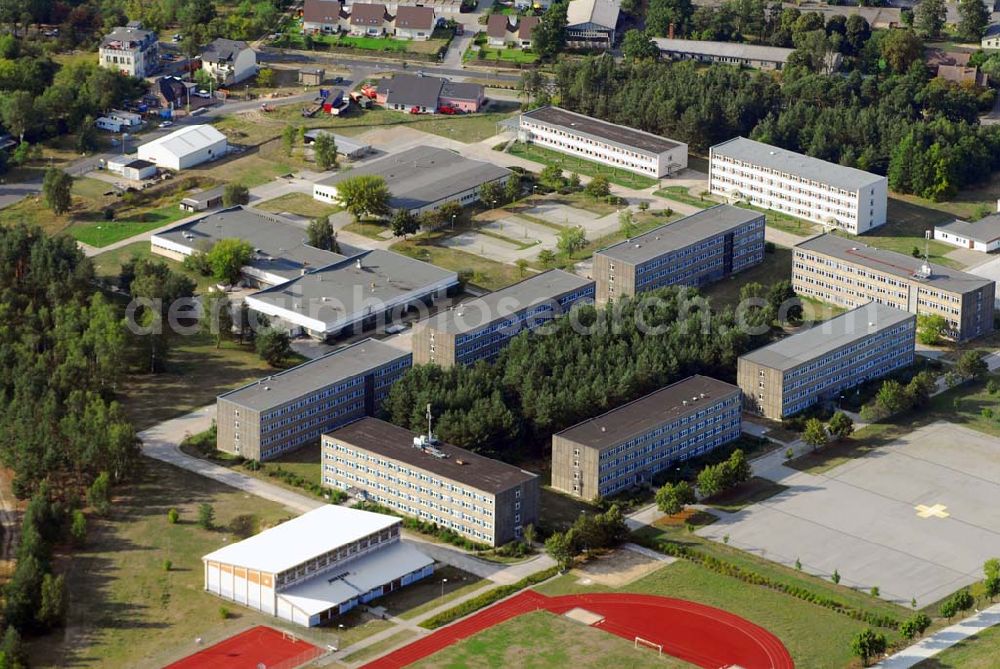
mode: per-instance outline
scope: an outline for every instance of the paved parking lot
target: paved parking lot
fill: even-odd
[[[731,545],[790,566],[799,558],[805,571],[828,578],[837,569],[843,584],[867,590],[876,585],[882,597],[908,605],[913,597],[921,607],[941,599],[957,589],[982,578],[982,564],[987,558],[1000,556],[1000,442],[984,434],[942,421],[919,429],[892,444],[817,476],[785,468],[778,481],[790,489],[736,514],[728,514],[698,533],[719,541],[727,534]]]

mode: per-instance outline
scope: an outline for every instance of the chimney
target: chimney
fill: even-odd
[[[669,25],[668,30],[668,38],[673,39],[675,35],[675,25],[672,21]]]
[[[360,270],[363,269],[362,261],[361,258],[357,258],[355,264],[356,269]]]

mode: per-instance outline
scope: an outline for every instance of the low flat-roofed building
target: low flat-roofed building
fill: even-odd
[[[425,436],[374,418],[365,418],[322,436],[322,485],[344,490],[397,512],[448,528],[475,541],[497,546],[522,538],[524,526],[537,523],[540,491],[538,475],[519,468]]]
[[[742,137],[737,137],[710,148],[709,192],[735,200],[745,200],[761,209],[772,209],[853,234],[861,234],[886,223],[887,197],[887,177],[833,163]]]
[[[151,252],[182,262],[188,256],[198,252],[207,252],[217,242],[224,239],[236,238],[248,242],[255,250],[243,272],[245,283],[262,287],[278,285],[300,276],[306,271],[344,260],[347,256],[310,246],[306,242],[305,228],[279,215],[241,206],[234,206],[204,216],[153,235],[151,239]]]
[[[792,286],[795,292],[839,306],[853,308],[873,301],[916,314],[939,314],[948,321],[947,336],[960,342],[987,335],[993,330],[995,283],[991,280],[892,251],[864,245],[858,241],[824,233],[804,241],[793,248]]]
[[[309,67],[299,69],[298,81],[305,86],[321,86],[325,78],[325,68]]]
[[[219,186],[214,188],[203,190],[186,197],[180,202],[179,206],[183,211],[194,212],[204,211],[220,207],[223,203],[223,197],[225,186]]]
[[[304,137],[304,143],[308,144],[312,144],[319,135],[328,134],[333,136],[337,151],[337,153],[351,160],[355,160],[364,156],[371,152],[372,148],[370,145],[360,142],[356,139],[336,134],[326,130],[318,129],[313,129],[305,132]]]
[[[567,313],[577,303],[594,301],[594,282],[562,270],[554,269],[526,279],[516,284],[463,303],[416,324],[413,329],[412,343],[415,364],[433,363],[445,367],[460,364],[468,365],[480,360],[492,360],[519,332],[535,330],[557,316]]]
[[[328,504],[280,524],[242,541],[221,548],[203,557],[205,590],[222,598],[306,627],[322,625],[359,606],[433,574],[434,561],[408,542],[401,541],[401,518]]]
[[[184,223],[152,236],[151,247],[153,253],[181,261],[194,253],[207,251],[219,240],[234,238],[248,242],[255,251],[242,269],[243,283],[265,289],[245,297],[246,304],[254,310],[272,317],[271,325],[286,329],[292,335],[304,334],[322,339],[338,335],[347,328],[358,328],[403,314],[411,307],[442,297],[459,283],[457,273],[391,251],[356,249],[340,243],[341,254],[313,247],[307,243],[305,226],[278,215],[236,206]]]
[[[653,178],[668,176],[687,167],[688,149],[686,144],[656,135],[556,107],[546,106],[521,114],[519,121],[518,136],[520,141],[534,144],[557,151]]]
[[[244,299],[251,309],[277,319],[293,333],[302,332],[318,340],[335,337],[349,330],[354,331],[400,319],[410,308],[442,298],[459,284],[458,274],[392,251],[374,249],[312,270],[287,282],[249,295]]]
[[[736,42],[728,42],[654,37],[653,41],[660,50],[661,55],[674,60],[695,60],[701,62],[714,62],[731,64],[760,69],[775,70],[783,68],[794,49]],[[828,65],[832,71],[839,66],[841,58],[840,53],[831,53],[828,58]]]
[[[765,217],[761,213],[729,205],[717,205],[596,252],[593,258],[593,275],[597,283],[596,300],[601,303],[672,285],[703,286],[761,263],[764,258]]]
[[[385,179],[391,194],[389,205],[392,210],[407,210],[416,215],[436,209],[445,203],[454,201],[464,206],[478,201],[480,187],[486,183],[505,184],[512,171],[485,161],[468,159],[451,150],[427,146],[419,146],[364,163],[348,171],[343,171],[315,183],[313,194],[315,199],[329,203],[338,203],[337,183],[361,175],[379,176]]]
[[[958,220],[949,223],[935,226],[934,235],[935,240],[941,241],[955,246],[989,253],[1000,249],[1000,213],[995,213],[973,222]]]
[[[376,414],[394,382],[399,379],[412,364],[412,354],[371,338],[337,350],[219,396],[217,400],[217,449],[252,460],[265,461],[319,439],[321,434],[358,419]]]
[[[887,305],[870,302],[834,318],[741,356],[738,361],[737,381],[743,392],[745,409],[777,421],[824,401],[838,401],[842,393],[866,381],[882,377],[897,369],[911,365],[914,361],[916,318],[913,314]]]
[[[695,375],[669,385],[643,397],[562,431],[552,437],[552,487],[585,499],[610,496],[631,487],[649,483],[655,475],[689,458],[703,455],[740,437],[741,433],[741,395],[739,387],[705,376]]]

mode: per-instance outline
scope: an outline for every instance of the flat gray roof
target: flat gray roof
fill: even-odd
[[[931,273],[930,278],[920,278],[916,276],[924,262],[924,260],[892,251],[868,246],[854,239],[848,239],[831,234],[822,234],[799,243],[795,248],[816,252],[831,256],[853,264],[865,266],[873,270],[903,278],[944,290],[960,293],[976,290],[993,282],[962,271],[930,263]]]
[[[391,301],[441,282],[453,285],[459,281],[456,273],[388,250],[374,249],[326,266],[312,270],[289,281],[252,294],[253,298],[278,307],[299,311],[329,323],[362,311],[367,306],[385,305]]]
[[[971,222],[960,220],[956,220],[950,223],[935,226],[937,228],[966,238],[985,243],[989,243],[1000,239],[1000,213],[993,213],[977,221]]]
[[[206,250],[219,240],[229,238],[242,239],[254,247],[255,253],[249,265],[255,269],[287,278],[291,278],[300,274],[302,269],[322,267],[345,259],[345,256],[306,245],[307,234],[305,228],[283,217],[240,206],[236,206],[206,215],[198,219],[154,235],[197,250]]]
[[[618,243],[596,252],[611,258],[634,264],[638,264],[687,247],[764,217],[762,213],[726,204],[720,204],[656,228],[632,239]]]
[[[777,63],[785,63],[794,49],[732,42],[706,41],[657,37],[652,39],[661,51],[684,53],[709,56],[765,61]]]
[[[496,494],[533,479],[538,479],[538,475],[500,461],[476,454],[471,451],[439,441],[434,446],[449,457],[443,458],[437,457],[413,445],[413,440],[418,434],[384,421],[373,418],[365,418],[328,433],[328,437],[429,472],[489,493]]]
[[[346,179],[361,175],[374,175],[384,177],[391,191],[390,206],[395,209],[417,209],[439,202],[447,201],[464,192],[489,182],[504,178],[511,173],[508,169],[483,161],[468,159],[450,150],[426,146],[419,146],[369,162],[319,181],[318,185],[334,185]]]
[[[474,330],[493,321],[504,318],[529,306],[539,304],[594,283],[595,282],[559,269],[553,269],[534,276],[502,289],[460,304],[451,309],[439,313],[423,322],[428,327],[440,332],[446,332],[455,334]]]
[[[219,395],[219,399],[224,399],[251,410],[264,411],[277,407],[336,382],[364,374],[370,370],[403,358],[412,358],[412,354],[374,339],[367,339],[327,354],[224,394]]]
[[[711,147],[711,153],[725,156],[828,185],[847,191],[856,191],[863,187],[886,179],[886,177],[812,157],[746,138],[738,137]]]
[[[536,122],[563,129],[576,134],[587,136],[625,148],[653,155],[657,155],[683,145],[678,142],[650,133],[591,117],[554,106],[547,106],[521,114],[523,118],[528,118]]]
[[[304,137],[312,141],[317,137],[321,135],[331,135],[334,139],[337,148],[337,152],[343,155],[348,155],[367,152],[371,150],[371,146],[352,138],[334,133],[328,130],[318,129],[313,129],[305,132]]]
[[[219,198],[223,195],[226,186],[219,186],[214,188],[199,191],[190,195],[182,200],[182,203],[189,204],[195,204]]]
[[[652,393],[593,418],[586,420],[558,433],[560,437],[589,448],[602,449],[618,444],[635,436],[641,435],[658,426],[682,416],[699,411],[710,401],[739,392],[738,387],[707,376],[695,375],[664,387]]]
[[[785,371],[792,369],[876,332],[916,318],[914,314],[882,304],[870,302],[822,323],[741,356],[744,360],[770,368]]]

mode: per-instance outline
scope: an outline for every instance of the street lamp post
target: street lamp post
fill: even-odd
[[[448,580],[447,578],[443,578],[441,581],[441,598],[443,598],[444,594],[445,584],[446,584]]]

